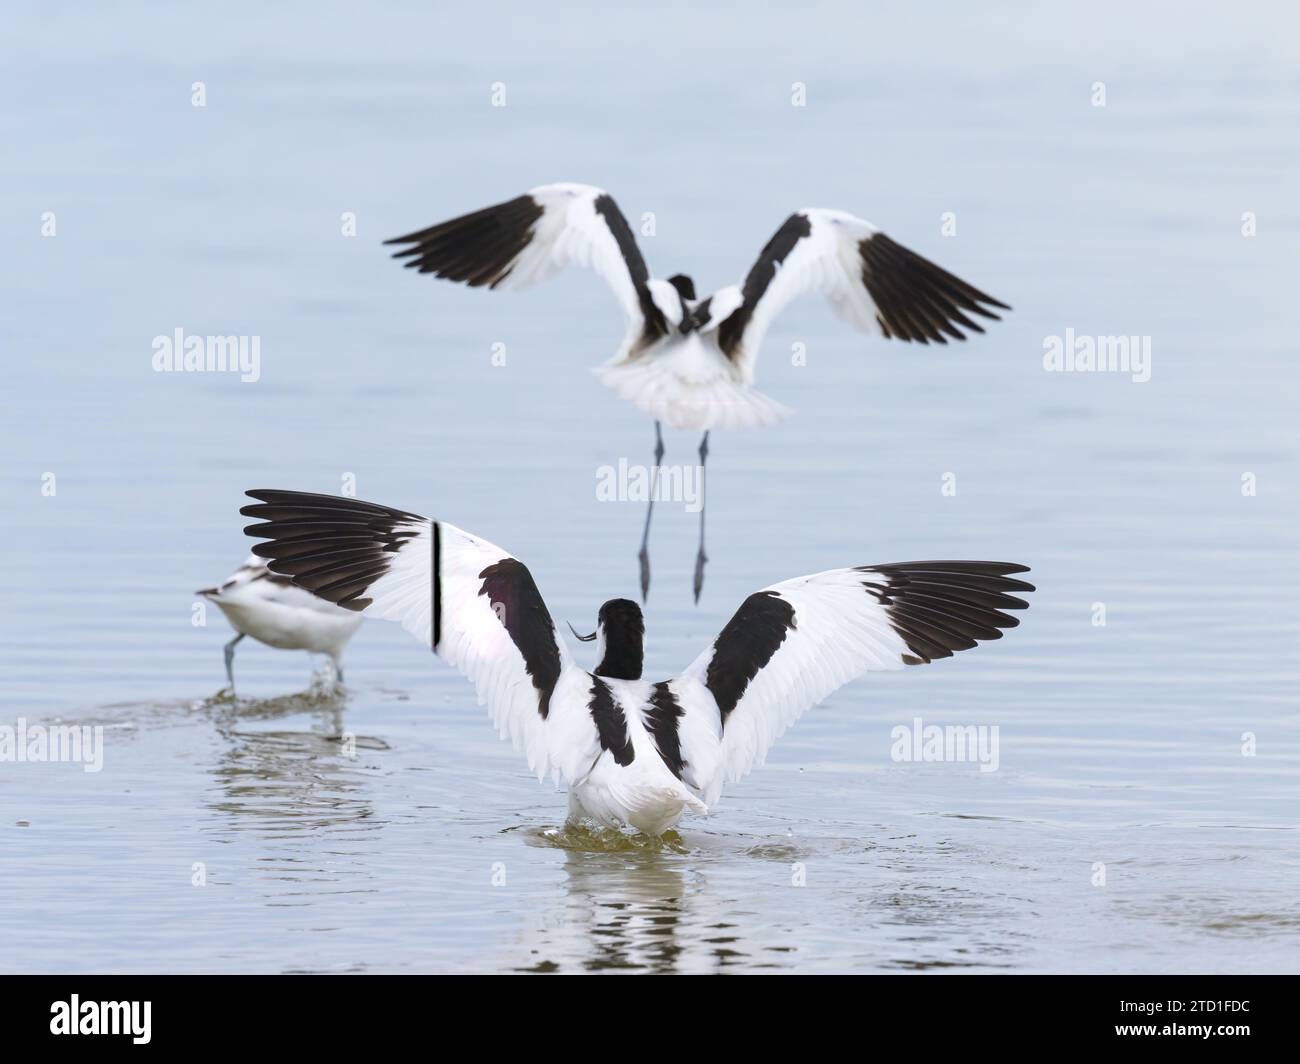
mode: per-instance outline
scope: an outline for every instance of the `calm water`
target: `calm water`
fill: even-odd
[[[662,7],[653,22],[595,7],[566,19],[507,4],[471,16],[402,8],[342,17],[310,6],[100,14],[31,5],[5,33],[0,341],[6,356],[0,438],[5,564],[1,722],[103,724],[104,766],[0,763],[0,928],[7,968],[25,971],[833,971],[1293,971],[1300,967],[1300,715],[1297,704],[1297,354],[1293,313],[1299,222],[1300,37],[1281,15],[1092,5],[1072,16],[1012,8],[995,18],[956,6],[926,22],[900,4],[855,27],[829,8],[726,20]],[[863,340],[810,300],[787,311],[767,338],[758,384],[800,413],[777,432],[717,434],[710,461],[710,575],[698,609],[689,600],[695,517],[671,506],[656,516],[646,674],[662,679],[688,664],[749,592],[777,579],[836,566],[923,557],[1000,557],[1030,563],[1040,591],[1009,638],[948,661],[851,685],[803,720],[706,821],[685,820],[677,843],[653,849],[556,835],[566,805],[498,741],[466,684],[392,625],[366,624],[349,648],[346,697],[308,693],[309,658],[242,643],[239,703],[219,700],[224,620],[192,625],[193,589],[219,580],[248,553],[237,510],[249,486],[339,490],[455,521],[525,558],[557,618],[589,627],[601,600],[634,593],[640,506],[595,502],[598,466],[650,460],[651,425],[588,376],[622,334],[614,302],[582,275],[509,299],[421,281],[387,261],[380,239],[563,178],[607,185],[631,218],[655,214],[645,254],[660,275],[686,269],[706,289],[736,279],[789,210],[812,203],[855,210],[1016,308],[980,341],[938,350]],[[175,330],[260,337],[261,380],[152,372],[151,343]],[[1000,728],[1000,770],[891,760],[891,728],[914,719]],[[1043,371],[1045,336],[1150,336],[1152,379]],[[667,461],[690,461],[697,439],[670,432]],[[807,107],[791,107],[791,83],[807,84]]]

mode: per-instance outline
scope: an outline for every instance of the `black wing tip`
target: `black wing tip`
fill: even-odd
[[[1030,567],[1017,563],[994,561],[950,560],[905,562],[859,567],[857,571],[884,577],[884,586],[868,581],[863,586],[886,610],[891,624],[909,649],[901,658],[906,665],[924,664],[1002,637],[1003,629],[1018,627],[1020,620],[1003,611],[1027,609],[1029,603],[1008,593],[1036,591],[1035,586],[1010,575],[1028,572]]]
[[[405,245],[390,256],[396,260],[410,259],[402,265],[455,282],[465,282],[476,287],[501,277],[531,241],[537,223],[546,210],[529,192],[511,199],[458,216],[423,229],[384,240],[382,246]]]
[[[343,497],[322,494],[282,489],[259,489],[247,489],[244,494],[248,497],[258,501],[253,504],[246,504],[239,510],[242,516],[254,517],[261,516],[267,507],[329,503],[337,501]]]
[[[950,560],[922,560],[885,563],[856,567],[861,571],[876,571],[884,573],[925,573],[1001,577],[1030,572],[1032,567],[1021,563],[993,560],[966,559]],[[1032,590],[1033,586],[1021,581],[1010,581],[1021,585],[1023,590]]]
[[[381,504],[368,502],[353,497],[284,489],[259,489],[247,489],[244,494],[258,502],[241,507],[240,514],[244,516],[269,518],[275,521],[277,512],[287,508],[306,508],[316,513],[333,512],[339,514],[346,514],[355,520],[359,515],[370,515],[374,517],[417,522],[429,520],[419,515]]]
[[[859,247],[863,268],[862,281],[877,309],[877,317],[885,337],[927,343],[927,338],[939,342],[943,333],[960,340],[967,339],[957,326],[982,334],[985,330],[969,317],[968,313],[996,321],[1003,319],[989,307],[1010,311],[1011,306],[987,294],[930,260],[895,241],[882,231],[861,240]]]
[[[252,545],[252,554],[266,561],[268,571],[326,600],[356,612],[363,611],[373,600],[362,597],[371,585],[391,565],[391,557],[417,532],[410,526],[425,524],[426,518],[348,497],[275,489],[249,489],[245,495],[259,501],[241,508],[241,515],[262,519],[244,528],[245,535],[268,541]]]
[[[949,569],[953,571],[986,572],[1001,575],[1029,572],[1031,567],[1021,563],[999,560],[977,559],[925,559],[921,560],[891,563],[885,563],[879,567],[903,570],[912,570]]]
[[[290,499],[323,499],[332,500],[344,497],[289,489],[258,489],[247,489],[244,494],[248,497],[264,503],[268,503]]]

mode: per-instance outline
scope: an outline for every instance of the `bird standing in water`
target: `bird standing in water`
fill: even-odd
[[[290,650],[304,650],[329,656],[338,683],[343,681],[341,658],[343,649],[362,622],[362,617],[295,586],[291,580],[269,570],[264,559],[253,555],[221,585],[195,592],[219,607],[238,634],[224,648],[225,667],[230,691],[234,691],[233,662],[236,645],[248,635],[271,647]]]
[[[472,681],[502,737],[510,738],[539,779],[548,774],[568,788],[570,817],[657,835],[674,826],[687,809],[704,814],[719,800],[724,783],[740,779],[764,760],[771,745],[799,716],[847,682],[865,673],[923,664],[999,637],[1018,621],[1006,612],[1028,606],[1014,594],[1034,587],[1010,575],[1028,571],[1018,564],[980,561],[910,562],[837,569],[776,583],[749,596],[710,645],[679,675],[655,684],[642,679],[644,623],[639,605],[628,599],[610,599],[600,609],[595,633],[597,664],[591,672],[576,663],[526,566],[501,548],[447,523],[351,498],[261,488],[241,513],[259,520],[244,531],[262,540],[253,551],[303,590],[353,611],[394,621]]]

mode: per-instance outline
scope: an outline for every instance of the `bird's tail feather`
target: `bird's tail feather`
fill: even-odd
[[[758,427],[779,423],[791,413],[790,409],[748,385],[721,374],[704,380],[687,380],[660,360],[646,359],[600,366],[592,370],[600,381],[650,415],[674,428],[700,430]]]

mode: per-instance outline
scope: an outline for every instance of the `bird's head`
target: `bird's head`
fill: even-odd
[[[640,607],[633,601],[626,599],[613,599],[604,603],[599,610],[597,630],[583,637],[570,627],[575,637],[584,642],[597,641],[597,652],[600,660],[594,672],[601,677],[636,681],[641,678],[643,662],[644,619]]]
[[[696,290],[692,279],[688,275],[676,274],[668,279],[668,283],[676,290],[683,301],[695,301],[696,297]]]

